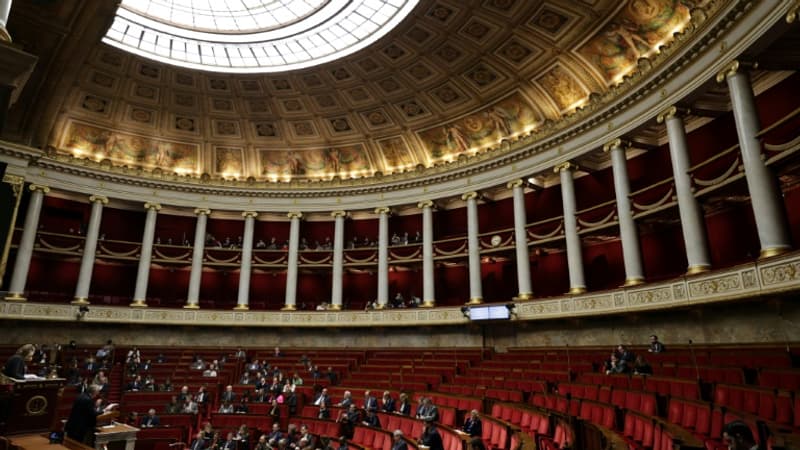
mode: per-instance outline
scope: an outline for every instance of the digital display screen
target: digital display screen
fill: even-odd
[[[469,308],[470,314],[470,319],[474,321],[481,320],[510,320],[510,310],[504,305],[488,305],[486,306],[474,306]]]

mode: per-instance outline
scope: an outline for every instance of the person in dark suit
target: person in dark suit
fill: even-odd
[[[435,426],[434,421],[428,418],[425,422],[425,426],[423,430],[423,433],[419,441],[419,443],[425,446],[429,447],[429,450],[444,450],[442,438]]]
[[[66,435],[72,439],[91,446],[94,436],[93,432],[96,427],[97,417],[104,412],[95,410],[95,399],[99,396],[100,388],[96,385],[91,385],[87,391],[79,395],[74,402],[68,419],[65,426]]]
[[[24,379],[26,372],[26,363],[32,361],[36,349],[33,344],[25,344],[18,349],[7,361],[3,370],[3,374],[9,377],[17,379]]]
[[[390,391],[384,391],[382,399],[381,411],[387,413],[391,413],[395,411],[395,400],[391,396]]]
[[[393,441],[392,445],[391,450],[408,450],[407,444],[403,438],[403,431],[398,429],[393,431]]]
[[[374,412],[378,410],[378,404],[377,400],[375,396],[371,395],[371,391],[367,390],[365,393],[365,397],[363,409],[368,412],[370,411]]]
[[[204,450],[206,447],[206,440],[204,439],[204,435],[203,431],[199,431],[201,432],[198,432],[195,438],[192,442],[189,448],[189,450]]]
[[[398,408],[396,412],[399,414],[406,416],[410,416],[411,412],[411,404],[408,397],[407,393],[401,393],[399,396],[399,404]]]
[[[381,426],[379,419],[375,411],[370,410],[366,412],[366,416],[362,422],[362,425],[371,427],[380,428]]]
[[[154,427],[160,426],[160,418],[156,414],[156,410],[151,408],[146,416],[142,418],[140,426],[145,428]]]
[[[234,434],[233,432],[229,432],[226,437],[225,441],[221,442],[219,446],[219,450],[236,450],[237,446],[237,442],[234,438]]]
[[[465,422],[462,429],[467,434],[472,437],[482,437],[482,423],[477,410],[473,409],[470,414],[470,416]]]

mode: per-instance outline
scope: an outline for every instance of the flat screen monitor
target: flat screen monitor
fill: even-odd
[[[505,305],[487,305],[485,306],[473,306],[469,308],[470,314],[470,320],[476,321],[483,320],[510,320],[510,309]]]

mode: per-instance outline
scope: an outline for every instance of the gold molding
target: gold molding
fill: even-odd
[[[92,203],[100,203],[104,205],[106,205],[109,203],[109,199],[105,196],[97,194],[94,194],[89,197],[89,201]]]
[[[332,211],[330,214],[331,216],[335,218],[340,217],[345,217],[347,216],[347,212],[342,210],[338,210],[336,211]]]
[[[12,39],[10,35],[5,27],[0,26],[0,42],[4,42],[7,44],[5,45],[10,44],[12,43]]]
[[[512,298],[512,300],[517,301],[517,300],[522,301],[530,300],[534,297],[532,292],[527,292],[525,293],[518,293],[518,295]]]
[[[194,210],[194,214],[197,215],[205,215],[207,216],[211,214],[211,210],[207,208],[197,208],[195,209]]]
[[[483,301],[482,297],[473,297],[469,299],[469,301],[465,304],[470,305],[474,305],[481,304],[484,302]]]
[[[693,265],[688,267],[687,270],[686,275],[689,276],[705,273],[711,270],[711,266],[707,264],[701,264],[699,265]]]
[[[90,303],[86,297],[74,297],[74,298],[70,303],[74,305],[89,305]]]
[[[135,308],[147,308],[148,306],[145,300],[143,299],[134,299],[130,305],[128,306]]]
[[[429,208],[433,208],[434,203],[433,202],[432,200],[424,200],[417,203],[417,207],[420,209]]]
[[[239,311],[244,311],[249,310],[249,305],[242,304],[238,304],[232,309]]]
[[[377,214],[381,215],[384,214],[389,214],[391,211],[392,210],[388,207],[384,207],[378,207],[374,209],[374,213]]]
[[[462,194],[461,199],[464,201],[475,199],[478,197],[478,193],[476,191],[472,191],[470,192],[469,192]]]
[[[515,188],[516,187],[520,187],[524,185],[524,181],[521,179],[516,179],[510,181],[506,183],[506,188],[511,189]]]
[[[7,173],[3,175],[3,177],[2,181],[13,186],[19,186],[24,185],[24,177],[17,175]]]
[[[435,300],[424,300],[420,306],[422,308],[434,308],[436,303]]]
[[[148,210],[152,209],[156,211],[160,211],[162,209],[162,205],[160,203],[152,202],[147,202],[145,203],[144,204],[144,208]]]
[[[645,279],[642,277],[627,277],[622,287],[624,287],[637,286],[645,283]]]
[[[189,303],[185,305],[184,304],[183,309],[191,309],[195,310],[200,309],[199,304],[197,303]]]
[[[296,311],[296,305],[292,304],[288,305],[284,305],[281,309],[281,311]]]
[[[302,219],[303,217],[303,213],[298,211],[294,211],[292,212],[288,212],[287,214],[287,218],[292,219]]]
[[[557,174],[567,170],[570,171],[574,171],[579,170],[579,166],[569,161],[567,161],[557,165],[553,168],[553,172]]]
[[[765,259],[781,255],[786,253],[790,251],[790,247],[786,246],[779,246],[775,247],[770,247],[760,250],[759,260]]]
[[[241,213],[241,216],[245,218],[251,218],[249,217],[255,218],[258,216],[258,212],[252,211],[245,211]]]
[[[584,286],[578,286],[576,287],[571,287],[567,293],[567,295],[578,295],[583,294],[587,292],[587,288]]]
[[[671,118],[680,118],[690,114],[691,111],[687,108],[682,108],[675,105],[672,105],[657,115],[656,119],[658,124],[664,123]]]
[[[5,301],[14,302],[26,302],[27,300],[25,296],[21,293],[15,293],[9,292],[4,298]]]
[[[800,0],[796,0],[793,6],[790,8],[785,17],[786,23],[790,24],[794,23],[796,20],[798,15],[798,11],[800,11]]]
[[[45,185],[31,184],[29,186],[29,190],[33,192],[38,190],[42,191],[43,194],[46,194],[50,192],[50,187]]]
[[[342,309],[342,305],[338,304],[331,304],[328,306],[328,310],[339,311],[343,310]]]

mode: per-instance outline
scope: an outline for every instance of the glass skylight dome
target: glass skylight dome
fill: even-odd
[[[304,68],[341,58],[367,46],[386,34],[407,16],[419,0],[122,0],[113,23],[103,39],[105,43],[148,58],[184,67],[219,72],[250,73],[278,72]]]

